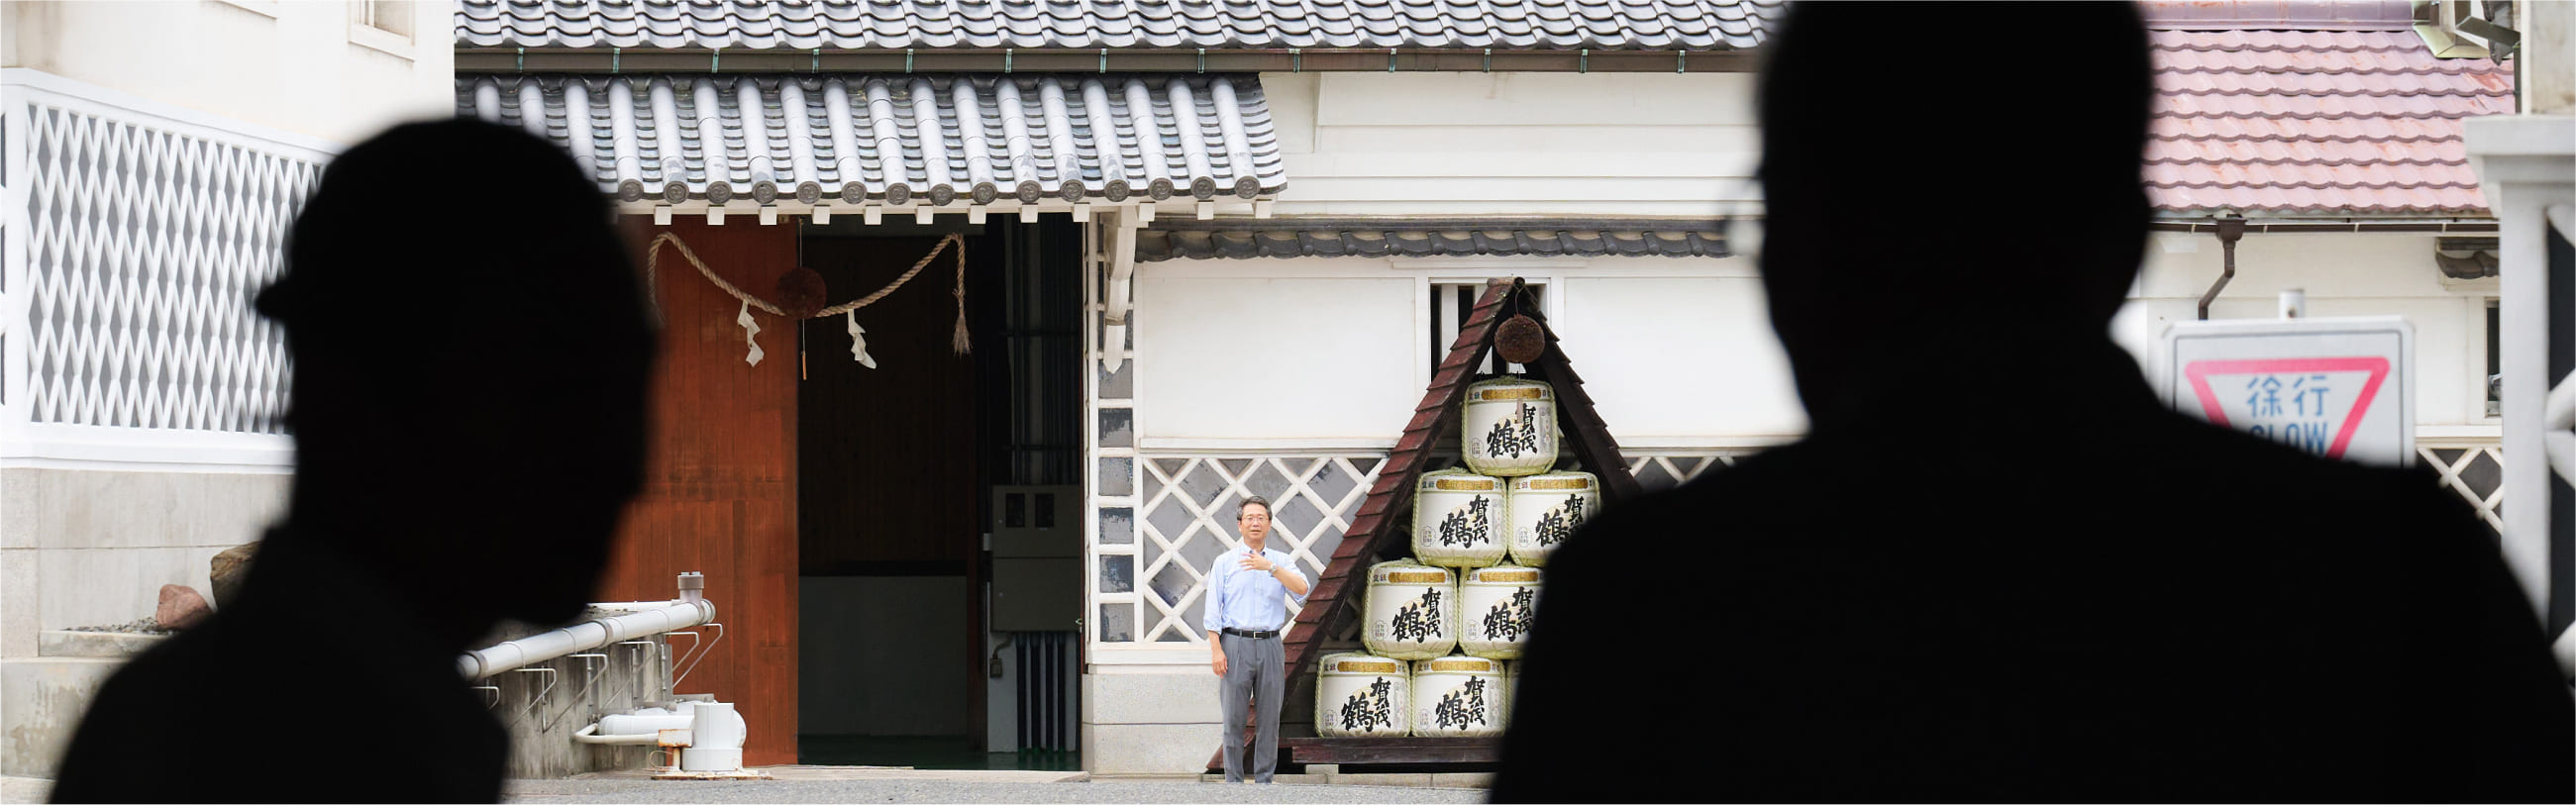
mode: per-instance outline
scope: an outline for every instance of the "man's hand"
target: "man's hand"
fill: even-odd
[[[1244,569],[1260,571],[1266,574],[1275,571],[1276,564],[1262,555],[1248,553],[1239,560],[1239,567]]]
[[[1227,668],[1227,659],[1221,647],[1212,645],[1212,658],[1211,665],[1214,674],[1220,677],[1225,675]]]

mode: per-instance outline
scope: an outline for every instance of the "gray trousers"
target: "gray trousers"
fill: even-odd
[[[1248,710],[1258,702],[1258,735],[1250,749],[1253,780],[1259,783],[1272,783],[1278,754],[1279,715],[1284,691],[1284,648],[1282,638],[1254,639],[1223,633],[1219,634],[1228,666],[1220,687],[1223,728],[1224,769],[1227,782],[1244,781],[1245,729]]]

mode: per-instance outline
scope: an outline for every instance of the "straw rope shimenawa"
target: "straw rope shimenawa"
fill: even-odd
[[[848,314],[882,299],[911,280],[945,250],[954,249],[956,277],[952,294],[956,299],[958,317],[952,340],[952,351],[959,356],[971,352],[971,341],[964,306],[964,276],[966,265],[962,234],[951,233],[943,237],[931,250],[883,288],[847,303],[818,310],[810,319]],[[777,305],[751,295],[719,276],[673,232],[659,234],[647,247],[647,289],[654,287],[662,246],[667,242],[713,284],[749,307],[756,307],[771,314],[786,317],[787,313]],[[757,334],[757,326],[749,323],[747,311],[741,319],[749,334]],[[658,319],[661,314],[657,298],[648,293]],[[756,364],[760,353],[755,342],[752,347],[752,362]],[[860,332],[853,315],[851,327],[854,338]],[[863,347],[852,350],[864,362]]]

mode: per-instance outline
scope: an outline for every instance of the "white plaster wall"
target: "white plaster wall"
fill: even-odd
[[[1711,437],[1793,437],[1806,429],[1806,417],[1795,391],[1786,358],[1768,319],[1760,279],[1746,277],[1624,278],[1570,277],[1562,281],[1562,310],[1553,320],[1567,358],[1574,364],[1605,423],[1624,445],[1687,445]]]
[[[1281,215],[1717,215],[1757,198],[1748,182],[1758,150],[1750,73],[1337,73],[1263,74],[1261,79],[1290,180],[1276,207]]]
[[[1415,281],[1401,276],[1318,278],[1279,277],[1173,276],[1150,263],[1138,271],[1134,325],[1138,433],[1144,438],[1389,438],[1402,429],[1422,391],[1414,372]]]
[[[0,470],[0,584],[0,657],[36,656],[36,631],[122,623],[153,615],[162,584],[183,584],[211,597],[208,564],[213,555],[231,546],[256,541],[283,507],[291,476],[273,473],[139,472],[16,468]]]
[[[1391,446],[1419,400],[1430,374],[1429,286],[1519,275],[1545,285],[1556,330],[1613,433],[1629,446],[1686,447],[1775,442],[1802,433],[1806,424],[1782,354],[1765,315],[1763,293],[1749,259],[1606,258],[1544,261],[1498,258],[1341,258],[1173,261],[1140,265],[1136,294],[1136,423],[1143,450],[1288,447],[1296,440],[1327,440],[1339,446]]]
[[[2276,319],[2279,293],[2288,289],[2303,289],[2310,317],[2401,315],[2416,329],[2416,424],[2426,427],[2494,426],[2497,420],[2485,416],[2485,303],[2498,292],[2495,280],[2447,281],[2433,262],[2436,235],[2423,233],[2248,233],[2237,246],[2237,273],[2211,307],[2211,318]],[[2198,297],[2221,276],[2223,254],[2213,234],[2157,233],[2151,241],[2137,292],[2113,324],[2114,337],[2144,363],[2153,362],[2163,328],[2171,322],[2195,320]]]
[[[434,0],[409,3],[413,34],[410,42],[352,27],[353,2],[263,0],[155,1],[149,2],[8,2],[0,7],[0,66],[30,68],[237,120],[350,144],[396,122],[453,115],[452,7]]]

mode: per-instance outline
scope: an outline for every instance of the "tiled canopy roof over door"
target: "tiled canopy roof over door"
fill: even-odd
[[[458,113],[526,128],[567,147],[609,192],[629,201],[652,197],[674,204],[692,200],[906,205],[921,199],[940,205],[961,198],[981,205],[1008,196],[1030,205],[1048,199],[1067,201],[1271,196],[1286,185],[1277,142],[1257,78],[1245,75],[845,75],[464,75],[458,77]]]

